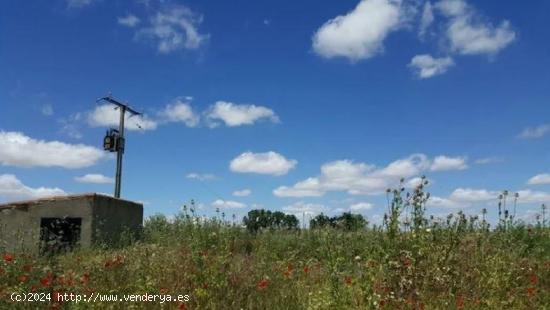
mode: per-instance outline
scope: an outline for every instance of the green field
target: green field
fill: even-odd
[[[206,220],[196,217],[191,208],[169,221],[161,215],[150,218],[145,223],[143,236],[140,241],[129,240],[123,245],[82,250],[50,257],[31,257],[21,253],[4,254],[0,267],[0,307],[8,309],[60,308],[69,309],[384,309],[550,309],[550,230],[541,224],[529,226],[502,221],[498,227],[491,227],[477,217],[468,217],[460,213],[439,223],[424,217],[421,202],[409,204],[398,199],[391,206],[385,225],[348,230],[337,227],[314,229],[269,229],[253,232],[224,220],[222,216]],[[11,292],[31,292],[29,291],[119,294],[189,294],[190,300],[184,303],[132,303],[96,302],[31,304],[9,302]],[[412,214],[412,224],[404,225],[399,220],[404,212]]]

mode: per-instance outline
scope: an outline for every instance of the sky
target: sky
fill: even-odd
[[[518,192],[517,218],[533,222],[541,204],[550,202],[550,105],[550,29],[546,26],[550,2],[435,0],[243,1],[77,0],[27,1],[3,0],[0,21],[0,202],[91,192],[112,194],[116,157],[102,150],[104,132],[118,123],[118,111],[97,99],[110,94],[145,114],[128,118],[122,189],[123,198],[143,202],[146,216],[158,213],[173,215],[194,198],[200,215],[213,216],[217,210],[240,218],[252,209],[263,208],[295,214],[301,219],[319,214],[360,213],[372,222],[379,222],[387,206],[385,189],[398,187],[402,177],[407,188],[412,188],[424,174],[430,182],[427,213],[440,216],[461,210],[474,216],[487,207],[491,221],[496,219],[498,195],[504,190],[510,191],[509,206]]]

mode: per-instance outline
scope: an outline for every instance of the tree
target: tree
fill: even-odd
[[[255,233],[263,229],[297,229],[299,223],[297,218],[293,215],[287,215],[279,211],[272,212],[268,210],[260,209],[256,209],[248,212],[248,215],[243,218],[243,222],[249,231]]]

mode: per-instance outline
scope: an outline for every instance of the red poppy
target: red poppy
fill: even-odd
[[[536,285],[538,284],[538,277],[534,274],[533,273],[530,277],[530,283],[535,286]]]
[[[180,310],[186,310],[187,308],[185,304],[183,303],[181,303],[178,308]]]
[[[527,287],[527,292],[530,297],[535,295],[537,289],[534,287],[529,287],[528,289]]]
[[[412,264],[412,263],[411,259],[407,258],[406,257],[403,261],[403,265],[406,267],[410,267]]]
[[[380,300],[379,303],[380,306],[383,307],[386,305],[386,301],[384,300]]]
[[[310,270],[308,266],[305,266],[303,270],[305,274],[308,274]]]
[[[0,275],[4,274],[5,272],[6,271],[2,268],[0,268]]]
[[[12,262],[14,258],[13,254],[7,253],[3,255],[3,257],[4,261],[10,263],[8,262]]]
[[[350,276],[346,276],[344,279],[344,281],[347,286],[351,286],[353,282],[351,277]]]
[[[29,277],[26,275],[22,275],[17,278],[20,283],[26,283],[28,281]]]
[[[89,273],[85,273],[81,276],[80,283],[84,285],[88,284],[90,277]]]
[[[46,277],[47,278],[42,278],[40,281],[41,285],[44,287],[46,287],[50,285],[51,283],[51,279]]]
[[[465,303],[465,299],[464,296],[460,295],[458,297],[457,295],[456,303],[456,307],[457,309],[461,309],[463,308]]]
[[[258,281],[257,288],[261,290],[262,290],[267,288],[269,283],[270,282],[266,279],[262,279],[259,283]]]

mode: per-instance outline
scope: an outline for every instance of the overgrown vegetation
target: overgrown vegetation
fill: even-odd
[[[340,220],[317,216],[311,224],[317,229],[299,230],[295,221],[276,214],[259,211],[249,213],[243,222],[250,224],[246,230],[221,216],[206,220],[196,216],[193,204],[171,221],[162,216],[153,216],[145,222],[143,239],[117,249],[99,248],[81,250],[50,258],[38,258],[19,253],[5,253],[0,262],[0,308],[28,309],[30,304],[13,303],[8,300],[11,292],[52,292],[142,294],[190,294],[190,302],[181,304],[135,303],[51,303],[52,308],[83,309],[93,308],[110,309],[357,309],[546,309],[550,303],[550,231],[542,220],[535,226],[522,225],[502,214],[502,220],[494,230],[485,219],[460,213],[439,221],[425,216],[425,203],[429,195],[424,193],[424,182],[408,195],[400,188],[388,191],[389,204],[383,227],[368,228],[357,218],[351,219],[345,214]],[[346,217],[353,226],[339,225]]]

